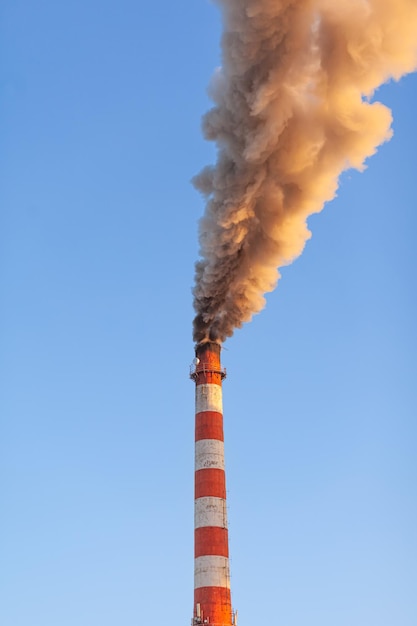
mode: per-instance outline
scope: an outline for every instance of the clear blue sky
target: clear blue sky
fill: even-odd
[[[220,22],[216,7],[206,0],[153,3],[77,0],[69,2],[4,0],[1,10],[0,140],[0,312],[1,512],[0,625],[5,626],[139,626],[156,623],[188,626],[192,615],[193,553],[194,390],[187,371],[194,354],[191,336],[193,264],[197,256],[197,221],[204,203],[188,181],[214,157],[214,148],[201,139],[200,118],[209,105],[205,87],[219,59]],[[417,624],[416,298],[416,75],[382,88],[377,96],[393,109],[395,135],[369,162],[366,172],[345,174],[337,199],[308,221],[314,234],[301,258],[285,270],[278,289],[268,296],[267,308],[226,343],[222,361],[228,370],[224,399],[233,604],[239,611],[239,626],[260,626],[271,623],[289,626],[413,626]]]

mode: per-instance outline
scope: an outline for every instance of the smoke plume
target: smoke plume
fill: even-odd
[[[264,307],[264,294],[274,289],[280,276],[278,268],[287,265],[300,255],[310,235],[306,221],[309,216],[322,210],[324,204],[335,196],[340,174],[348,168],[363,170],[365,159],[375,153],[377,147],[391,137],[391,111],[382,104],[371,99],[378,86],[391,79],[397,80],[417,67],[417,0],[217,0],[223,12],[222,67],[213,75],[209,93],[215,105],[203,118],[204,137],[216,142],[218,149],[217,164],[205,168],[194,179],[195,186],[207,197],[206,211],[200,222],[200,259],[196,264],[194,339],[199,342],[209,339],[223,341]]]

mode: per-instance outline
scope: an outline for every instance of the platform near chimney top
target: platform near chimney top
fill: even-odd
[[[214,367],[204,362],[199,362],[198,364],[193,362],[190,366],[190,372],[189,377],[195,382],[200,374],[206,375],[207,374],[219,374],[222,380],[226,379],[227,373],[226,368],[220,367]]]

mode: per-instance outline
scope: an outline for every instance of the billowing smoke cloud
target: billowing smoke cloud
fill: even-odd
[[[213,77],[209,92],[216,106],[202,118],[205,137],[218,143],[218,157],[215,166],[206,167],[193,181],[207,198],[207,207],[200,224],[200,260],[196,265],[194,339],[198,342],[208,339],[223,341],[264,306],[264,294],[275,287],[280,275],[277,269],[290,263],[301,253],[310,235],[306,222],[308,216],[321,210],[335,195],[341,172],[349,168],[363,169],[365,159],[374,153],[378,145],[391,137],[391,113],[383,104],[370,100],[377,87],[391,78],[397,79],[417,67],[417,0],[218,0],[224,15],[223,64]]]

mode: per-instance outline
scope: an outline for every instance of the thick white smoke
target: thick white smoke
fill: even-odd
[[[207,198],[207,207],[200,224],[200,260],[196,265],[194,339],[198,342],[209,339],[222,341],[264,307],[264,294],[275,287],[280,275],[277,268],[291,263],[302,251],[310,235],[306,222],[308,216],[319,211],[335,195],[340,174],[348,168],[363,169],[365,159],[375,153],[377,147],[391,136],[391,113],[383,104],[370,101],[376,88],[391,78],[397,79],[417,68],[417,0],[218,0],[224,19],[222,68],[215,73],[209,90],[215,105],[203,118],[204,137],[217,143],[218,157],[215,166],[206,167],[193,181]]]

